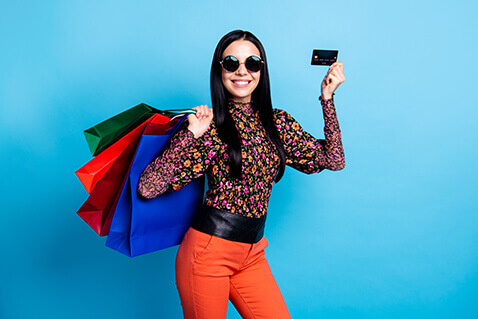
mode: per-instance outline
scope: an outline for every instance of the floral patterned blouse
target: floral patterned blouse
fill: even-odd
[[[147,166],[140,177],[138,188],[139,194],[146,198],[153,198],[171,189],[178,190],[196,178],[206,174],[208,182],[208,189],[205,195],[205,204],[217,208],[251,217],[260,217],[266,214],[269,199],[274,179],[279,168],[279,157],[274,144],[268,140],[258,116],[258,112],[254,112],[251,104],[230,101],[228,105],[241,137],[242,145],[242,179],[231,178],[226,145],[220,140],[213,120],[205,133],[196,139],[191,131],[186,128],[175,134],[168,149]],[[325,139],[317,139],[305,131],[290,114],[280,109],[273,109],[274,120],[282,140],[286,154],[286,164],[302,172],[310,174],[324,170],[341,170],[345,164],[340,130],[333,100],[321,100],[325,124],[324,130]]]

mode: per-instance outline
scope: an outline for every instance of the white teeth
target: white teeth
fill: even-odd
[[[248,81],[232,81],[235,83],[239,85],[245,85],[249,83]]]

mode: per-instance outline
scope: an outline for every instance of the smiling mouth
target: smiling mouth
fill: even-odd
[[[247,85],[252,81],[242,80],[232,80],[233,85],[237,87],[242,88],[247,87]]]

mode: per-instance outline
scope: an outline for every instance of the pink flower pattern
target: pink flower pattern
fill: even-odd
[[[138,185],[138,193],[145,198],[153,198],[169,190],[178,190],[189,183],[194,179],[206,174],[208,182],[208,189],[205,195],[205,204],[219,209],[241,214],[247,217],[260,217],[266,214],[273,183],[279,167],[279,157],[274,145],[267,137],[258,116],[250,103],[229,102],[229,109],[240,135],[242,144],[242,179],[231,178],[228,160],[227,145],[220,140],[213,121],[207,131],[200,137],[195,139],[193,133],[186,128],[180,131],[173,137],[169,148],[146,167],[141,176]],[[321,100],[325,124],[324,129],[325,139],[317,139],[305,131],[289,113],[280,109],[273,109],[274,122],[278,130],[286,152],[286,165],[308,174],[319,172],[324,169],[341,170],[345,164],[341,135],[333,100]]]

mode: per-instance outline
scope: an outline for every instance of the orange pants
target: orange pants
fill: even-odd
[[[185,319],[225,319],[229,299],[243,318],[291,318],[282,295],[269,267],[264,250],[268,243],[265,237],[255,244],[242,243],[228,240],[201,232],[190,227],[186,233],[177,253],[176,264],[176,282]]]

